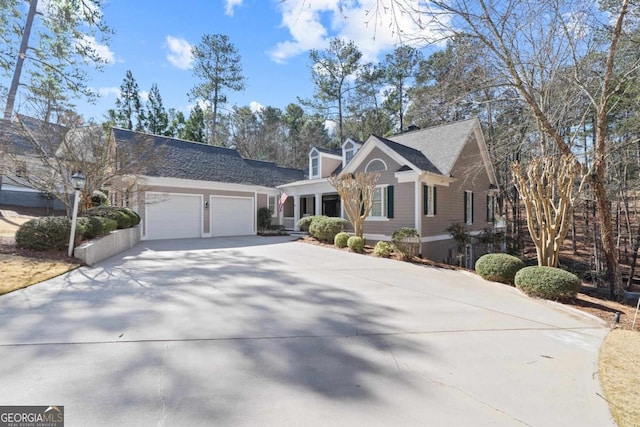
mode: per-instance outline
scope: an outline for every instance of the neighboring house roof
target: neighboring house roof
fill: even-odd
[[[34,155],[39,154],[33,144],[39,144],[44,154],[49,156],[53,156],[68,129],[63,126],[47,123],[37,119],[21,115],[17,115],[14,120],[10,120],[0,119],[0,144],[4,144],[4,149],[8,152],[17,155]]]
[[[439,174],[450,176],[453,168],[461,152],[478,122],[477,118],[474,118],[453,123],[409,132],[389,137],[388,139],[407,147],[420,151],[435,167]]]
[[[279,167],[273,163],[246,159],[240,156],[236,150],[232,149],[166,137],[146,134],[117,128],[113,128],[113,134],[117,145],[136,143],[136,138],[151,138],[155,148],[162,148],[163,161],[153,165],[145,174],[149,176],[244,184],[272,187],[289,182],[303,179],[304,174],[302,170],[289,168]]]

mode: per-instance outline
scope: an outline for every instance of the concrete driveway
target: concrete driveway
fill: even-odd
[[[597,372],[598,350],[607,331],[598,321],[558,305],[529,299],[508,286],[486,282],[469,273],[423,267],[385,259],[378,259],[278,238],[237,238],[143,242],[136,247],[93,268],[83,268],[41,284],[0,297],[0,405],[64,405],[67,426],[255,426],[593,426],[614,425],[600,390]]]

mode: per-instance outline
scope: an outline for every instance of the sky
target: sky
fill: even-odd
[[[105,22],[116,32],[110,38],[108,45],[96,45],[108,63],[101,72],[90,71],[90,85],[101,97],[94,106],[77,100],[78,112],[87,119],[104,120],[107,110],[114,107],[126,71],[131,70],[144,100],[153,83],[158,85],[165,108],[175,108],[187,113],[193,105],[187,94],[198,81],[192,74],[191,46],[198,43],[204,34],[225,34],[239,52],[247,89],[241,92],[228,92],[228,107],[248,105],[255,109],[261,106],[271,106],[283,109],[298,98],[310,98],[315,91],[311,78],[309,51],[313,49],[323,50],[331,37],[341,37],[354,41],[363,54],[363,61],[378,62],[398,44],[397,34],[389,23],[392,9],[378,9],[377,19],[374,13],[376,5],[391,4],[389,0],[119,0],[106,0],[102,8]],[[409,32],[414,25],[407,16],[399,16],[400,24]]]

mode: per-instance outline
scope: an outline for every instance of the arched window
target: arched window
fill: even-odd
[[[386,171],[387,167],[385,163],[380,159],[374,159],[369,162],[365,168],[365,172],[377,172]]]

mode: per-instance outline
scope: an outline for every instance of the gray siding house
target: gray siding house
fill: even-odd
[[[284,184],[277,187],[294,200],[285,211],[285,224],[295,227],[296,221],[304,215],[320,214],[345,217],[340,201],[335,190],[327,180],[333,174],[361,172],[379,172],[381,176],[378,182],[372,211],[365,223],[365,238],[370,242],[382,240],[389,241],[394,231],[404,227],[415,227],[421,238],[421,255],[437,261],[453,262],[456,255],[454,241],[446,229],[454,223],[463,223],[472,236],[494,226],[495,197],[498,191],[497,182],[478,119],[471,119],[436,127],[417,130],[387,138],[372,135],[364,143],[348,139],[342,147],[342,153],[331,153],[315,148],[311,150],[309,162],[309,179]],[[465,250],[465,264],[471,268],[484,248],[469,243]]]

